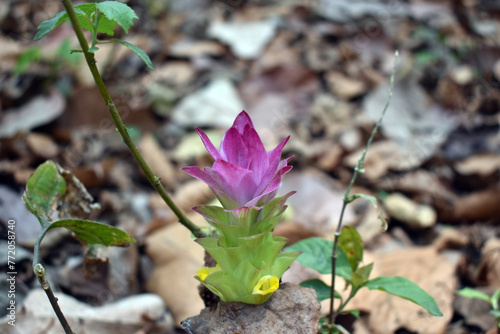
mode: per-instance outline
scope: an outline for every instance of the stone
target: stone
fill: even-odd
[[[199,315],[187,319],[181,323],[181,327],[189,334],[217,334],[240,333],[277,334],[283,333],[292,334],[299,334],[316,333],[318,329],[320,304],[315,291],[301,286],[289,283],[283,283],[270,299],[262,305],[250,305],[242,303],[228,303],[220,302],[216,307],[204,309]]]

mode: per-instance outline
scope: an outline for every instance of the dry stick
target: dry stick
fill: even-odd
[[[197,238],[202,238],[207,236],[201,229],[190,220],[186,216],[175,204],[170,197],[161,183],[160,178],[155,175],[142,156],[129,134],[110,96],[96,65],[94,54],[89,52],[89,47],[70,0],[61,0],[67,12],[82,49],[84,56],[98,88],[108,108],[110,114],[120,135],[149,181],[165,202],[179,219],[179,222],[191,231]]]
[[[393,91],[396,62],[398,57],[398,52],[396,50],[390,82],[389,95],[381,115],[373,130],[361,157],[358,161],[358,165],[354,168],[354,172],[346,192],[343,199],[343,203],[337,228],[334,235],[334,243],[331,257],[332,261],[332,277],[331,281],[329,323],[333,325],[336,317],[339,311],[334,312],[334,298],[335,286],[336,266],[338,243],[338,241],[342,227],[343,218],[346,206],[354,199],[350,197],[350,192],[358,175],[362,171],[364,160],[370,145],[380,125],[391,100]],[[339,310],[342,310],[343,305],[340,305]],[[346,302],[350,300],[350,297]]]

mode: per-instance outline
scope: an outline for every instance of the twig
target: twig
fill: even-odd
[[[392,73],[390,79],[389,95],[381,115],[373,130],[360,159],[358,161],[358,165],[354,168],[354,172],[346,192],[343,199],[343,203],[339,220],[334,236],[334,243],[331,257],[332,259],[332,276],[331,281],[329,321],[330,324],[334,324],[338,312],[334,312],[334,298],[335,286],[336,266],[338,243],[339,238],[342,227],[343,218],[347,204],[349,204],[354,199],[350,196],[350,192],[358,175],[363,169],[363,165],[367,152],[380,125],[392,98],[396,64],[398,56],[398,51],[396,51],[394,59]],[[340,305],[339,310],[342,310],[345,305],[350,299],[350,298],[342,305]]]
[[[155,175],[140,153],[128,132],[109,94],[96,65],[94,54],[89,52],[89,47],[70,0],[61,0],[67,12],[82,49],[84,56],[98,88],[108,108],[110,114],[118,131],[148,180],[166,203],[178,218],[180,223],[190,230],[196,237],[201,238],[208,236],[201,229],[190,220],[187,217],[175,204],[170,197],[161,183],[160,178]]]
[[[45,270],[43,266],[38,262],[34,267],[34,272],[37,277],[51,304],[51,305],[55,312],[59,321],[61,324],[66,334],[74,334],[70,326],[60,308],[58,304],[58,300],[55,296],[48,281],[46,280],[45,275]]]

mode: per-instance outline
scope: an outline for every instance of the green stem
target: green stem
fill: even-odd
[[[93,24],[92,25],[92,36],[91,49],[94,49],[96,44],[97,38],[97,31],[100,17],[99,12],[99,11],[96,6],[94,16],[95,14],[95,19]]]
[[[34,250],[33,266],[34,270],[35,268],[40,262],[40,254],[39,256],[40,251],[40,247],[42,239],[44,238],[49,229],[48,226],[44,226],[43,230],[39,234],[35,243]]]
[[[35,243],[34,254],[33,266],[33,270],[38,279],[39,282],[45,292],[54,311],[66,334],[74,334],[71,328],[58,304],[58,300],[55,296],[53,292],[49,283],[45,277],[45,270],[43,266],[39,263],[39,257],[40,245],[42,240],[46,234],[49,229],[48,227],[45,227],[39,235]]]
[[[118,131],[148,180],[166,203],[178,218],[180,223],[190,230],[197,238],[202,238],[207,236],[199,227],[189,220],[185,214],[177,207],[170,197],[161,183],[160,178],[155,175],[142,156],[129,134],[109,94],[96,65],[94,54],[88,52],[89,48],[88,43],[84,35],[70,0],[61,0],[67,12],[82,49],[84,56],[98,88],[108,108],[110,114]]]
[[[370,146],[380,125],[392,98],[394,82],[396,62],[398,57],[398,52],[396,50],[390,82],[389,95],[381,115],[372,131],[361,157],[358,161],[357,165],[354,169],[354,172],[346,192],[343,199],[343,203],[339,220],[334,236],[334,243],[331,257],[332,273],[330,292],[331,297],[330,299],[329,322],[333,325],[336,317],[340,311],[334,312],[334,296],[335,288],[336,266],[338,243],[341,230],[346,206],[352,201],[350,194],[355,181],[358,175],[362,170],[365,157]],[[343,304],[342,309],[352,297],[351,295],[348,300]]]

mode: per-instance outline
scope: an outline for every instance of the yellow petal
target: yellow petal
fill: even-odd
[[[203,267],[197,270],[197,274],[196,275],[201,282],[203,283],[207,276],[213,272],[220,270],[220,266],[218,264],[214,267]]]
[[[278,277],[269,275],[266,275],[261,278],[255,286],[253,290],[252,294],[256,294],[265,295],[272,293],[278,289],[279,287],[279,281]]]

